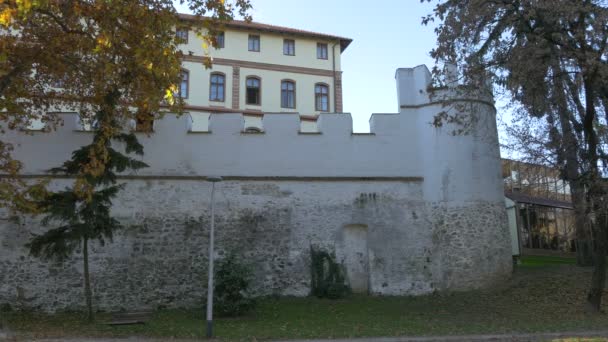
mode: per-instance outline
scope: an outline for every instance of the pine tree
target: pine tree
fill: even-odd
[[[78,248],[82,247],[84,287],[88,320],[93,321],[92,295],[89,272],[89,241],[96,240],[103,246],[107,240],[111,242],[115,232],[123,227],[120,222],[111,216],[112,201],[125,184],[117,184],[117,173],[148,167],[145,163],[127,156],[132,153],[143,156],[143,147],[132,132],[125,133],[112,114],[118,96],[116,91],[109,93],[106,98],[108,106],[96,113],[97,130],[91,143],[78,149],[72,153],[72,157],[61,166],[50,170],[51,174],[58,174],[76,178],[72,186],[60,191],[49,192],[39,204],[43,217],[42,226],[58,225],[42,234],[34,236],[27,245],[31,255],[45,259],[64,260],[71,256]],[[123,143],[125,155],[113,148],[112,143]],[[99,164],[99,169],[95,172],[82,169],[92,164]],[[114,133],[108,135],[108,129]]]

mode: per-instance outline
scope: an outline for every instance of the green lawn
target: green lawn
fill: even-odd
[[[520,259],[520,266],[526,267],[545,266],[556,265],[569,264],[573,265],[576,264],[576,258],[572,257],[543,256],[535,256],[532,255],[528,256],[522,256]]]
[[[321,300],[309,298],[262,299],[257,309],[246,317],[235,319],[218,319],[216,323],[216,335],[222,339],[239,340],[293,338],[318,338],[413,335],[430,335],[591,330],[606,329],[608,325],[607,315],[587,316],[582,309],[585,296],[585,291],[590,279],[590,269],[584,269],[571,265],[557,265],[545,267],[518,267],[512,280],[489,291],[476,291],[416,297],[373,297],[357,296],[339,301]],[[204,337],[204,315],[202,310],[165,310],[155,313],[153,320],[146,325],[113,327],[97,324],[89,325],[83,322],[80,314],[65,314],[50,316],[20,313],[4,314],[4,320],[10,329],[31,336],[117,336]],[[107,316],[99,314],[98,321],[105,320]]]

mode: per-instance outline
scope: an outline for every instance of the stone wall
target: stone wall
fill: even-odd
[[[510,246],[503,199],[494,107],[489,94],[482,92],[475,98],[452,89],[431,89],[429,71],[424,66],[397,70],[400,114],[373,114],[370,120],[371,134],[352,134],[352,118],[347,114],[321,114],[317,134],[300,134],[297,114],[263,114],[264,132],[253,134],[242,133],[244,122],[242,114],[219,114],[210,118],[210,131],[200,135],[188,130],[188,117],[168,117],[155,123],[153,134],[139,136],[147,153],[142,159],[151,166],[136,174],[120,175],[126,186],[114,204],[113,213],[126,227],[110,244],[93,246],[91,269],[96,308],[106,310],[201,306],[205,292],[211,184],[204,177],[218,174],[226,179],[217,185],[217,258],[236,252],[252,265],[254,293],[258,295],[305,295],[309,294],[311,245],[333,252],[344,266],[354,291],[385,295],[414,295],[440,291],[475,289],[491,285],[508,277],[511,270]],[[79,253],[63,263],[42,262],[28,256],[24,245],[32,234],[44,230],[33,217],[14,224],[6,219],[0,222],[0,303],[50,310],[72,309],[82,306],[82,261]],[[92,133],[80,131],[73,114],[67,114],[59,131],[27,135],[11,131],[3,138],[14,143],[16,158],[25,162],[24,175],[36,179],[68,158],[72,150],[91,141]],[[475,119],[470,134],[454,135],[449,124],[437,129],[430,124],[437,113],[465,107]],[[447,96],[460,105],[445,109],[436,97]],[[71,179],[54,179],[52,186],[65,187]]]
[[[368,270],[369,291],[373,293],[394,294],[424,293],[434,290],[438,277],[425,262],[433,249],[431,228],[425,218],[427,209],[421,199],[421,182],[416,180],[388,181],[246,181],[230,180],[217,184],[216,193],[217,258],[233,251],[250,263],[255,276],[254,291],[256,295],[305,295],[309,293],[310,245],[336,252],[338,260],[347,263],[345,241],[350,225],[365,227],[366,235],[361,253],[369,253],[370,266]],[[101,309],[113,310],[165,306],[195,306],[201,304],[205,293],[208,239],[210,186],[203,180],[143,180],[129,180],[112,212],[126,227],[106,246],[94,245],[91,255],[91,270],[96,306]],[[29,256],[24,245],[32,234],[42,230],[33,219],[26,219],[19,223],[0,225],[0,273],[3,279],[0,285],[0,303],[51,310],[79,307],[82,303],[82,260],[79,254],[63,263],[43,262]],[[69,180],[61,180],[55,186],[65,186]]]

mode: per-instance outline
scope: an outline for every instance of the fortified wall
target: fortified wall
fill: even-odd
[[[511,271],[511,253],[503,196],[495,113],[491,94],[480,91],[464,96],[456,85],[443,89],[431,89],[431,75],[425,66],[396,70],[399,114],[372,114],[369,134],[353,134],[350,114],[320,114],[317,133],[301,133],[298,114],[264,114],[262,132],[246,133],[244,117],[240,113],[212,115],[206,131],[197,132],[191,116],[168,116],[155,123],[154,134],[138,136],[146,149],[143,160],[151,167],[120,177],[126,186],[115,202],[112,213],[127,227],[106,246],[92,246],[91,271],[95,307],[105,310],[200,306],[206,293],[206,274],[211,183],[204,181],[207,176],[223,175],[224,181],[216,184],[216,236],[217,259],[234,251],[252,265],[255,294],[308,296],[310,289],[310,245],[332,251],[345,266],[350,284],[355,292],[386,295],[416,295],[437,291],[481,288],[507,278]],[[82,306],[82,259],[79,253],[64,263],[44,262],[29,256],[24,245],[33,233],[42,231],[35,218],[26,218],[15,224],[5,218],[0,224],[0,304],[49,310],[74,309]],[[45,171],[66,161],[74,149],[91,141],[92,134],[79,129],[76,114],[64,114],[64,125],[55,132],[30,134],[12,133],[16,157],[25,163],[25,174],[33,178],[45,176]],[[452,134],[457,127],[447,124],[438,129],[430,123],[442,111],[465,111],[474,119],[466,134]],[[53,179],[53,186],[62,187],[71,183],[69,179]],[[450,98],[449,108],[438,100]]]

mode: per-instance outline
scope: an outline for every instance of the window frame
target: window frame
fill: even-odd
[[[245,103],[246,105],[250,105],[261,106],[262,104],[262,81],[261,77],[252,75],[251,76],[247,76],[245,80]],[[248,102],[248,93],[247,95],[248,88],[248,84],[247,84],[250,79],[253,80],[257,80],[258,82],[258,103],[252,103]]]
[[[331,107],[330,98],[330,89],[329,84],[321,82],[315,83],[314,90],[315,98],[314,96],[315,106],[315,111],[324,112],[329,112]],[[327,98],[327,109],[325,110],[319,108],[317,100],[319,96],[320,97],[324,96],[324,94]],[[325,88],[327,92],[325,94],[321,93],[323,92],[317,93],[317,87],[325,87]]]
[[[281,108],[292,109],[296,109],[297,107],[296,85],[296,81],[291,79],[282,79],[280,85],[280,102]],[[293,90],[291,90],[292,93],[293,91],[293,107],[284,106],[283,99],[283,90],[284,92],[283,85],[284,83],[288,83],[293,85]],[[285,89],[286,93],[291,91],[289,89]]]
[[[326,43],[321,43],[317,42],[317,59],[328,60],[328,54],[329,56],[328,49],[328,44]],[[323,49],[324,48],[325,56],[324,58],[322,53],[320,57],[320,55],[319,52],[324,50]]]
[[[283,41],[283,55],[290,56],[295,56],[296,54],[295,39],[289,39],[285,38]],[[290,51],[289,47],[291,43],[292,48],[291,55],[289,49]],[[286,45],[287,47],[287,52],[286,49]]]
[[[248,37],[248,51],[253,52],[260,52],[261,48],[261,36],[259,35],[249,34]],[[253,49],[252,48],[251,43],[253,42],[254,44],[253,48],[255,48],[255,43],[257,40],[257,50]]]
[[[209,101],[212,102],[225,102],[226,96],[226,76],[224,73],[220,72],[213,72],[210,74],[209,83]],[[216,99],[212,99],[212,92],[214,84],[213,81],[213,77],[216,76],[220,76],[224,79],[221,85],[222,87],[222,99],[220,100]],[[217,94],[217,89],[216,91],[216,96]]]
[[[225,31],[219,31],[215,36],[216,44],[215,48],[217,49],[221,49],[225,48]],[[221,40],[220,38],[221,36]]]
[[[189,33],[189,29],[186,27],[178,27],[175,32],[176,38],[181,39],[180,44],[188,44]],[[181,31],[181,32],[185,31],[185,38],[180,36],[179,32]]]
[[[180,84],[178,92],[179,97],[183,99],[188,99],[189,97],[189,93],[190,85],[189,81],[190,81],[190,74],[189,70],[182,68],[180,72]],[[181,75],[186,74],[186,80],[185,78],[186,84],[186,96],[183,96],[182,91],[182,85],[184,81],[183,76]]]

